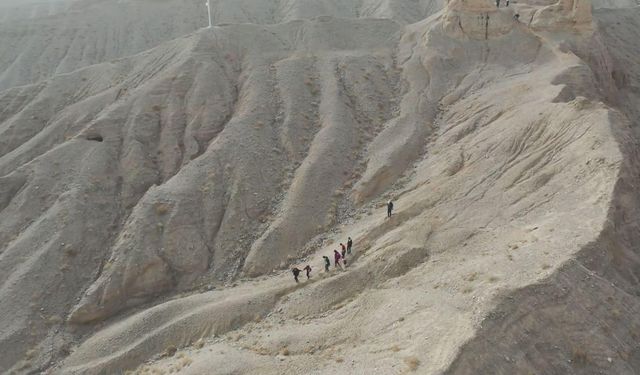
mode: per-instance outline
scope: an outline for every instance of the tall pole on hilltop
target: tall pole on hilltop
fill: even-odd
[[[211,28],[212,26],[212,18],[211,9],[210,0],[207,0],[206,4],[208,11],[208,21],[209,23],[208,28]]]

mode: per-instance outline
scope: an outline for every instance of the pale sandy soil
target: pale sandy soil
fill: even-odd
[[[0,175],[0,372],[81,374],[140,373],[230,374],[630,374],[640,372],[640,355],[635,346],[640,333],[637,223],[640,9],[633,1],[617,2],[574,0],[521,0],[498,10],[490,0],[412,1],[215,1],[217,27],[202,30],[196,2],[161,1],[63,1],[53,4],[0,3],[16,12],[13,20],[0,21]],[[356,242],[346,270],[323,271],[322,255],[330,256],[349,235]],[[288,268],[312,265],[312,278],[295,285]],[[384,205],[393,198],[395,214],[387,220]],[[49,31],[24,29],[46,24]]]

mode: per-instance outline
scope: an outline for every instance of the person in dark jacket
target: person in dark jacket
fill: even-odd
[[[393,202],[390,200],[387,204],[387,216],[389,219],[392,215],[392,212],[394,207]]]
[[[325,256],[323,256],[323,257],[325,264],[325,272],[329,272],[330,262],[330,261],[329,257]]]
[[[352,237],[349,237],[347,243],[347,254],[351,254],[351,253],[353,242],[351,238]]]
[[[310,279],[310,274],[312,270],[312,268],[308,265],[306,265],[304,269],[306,271],[306,275],[307,279]]]
[[[297,283],[299,282],[298,277],[301,272],[301,270],[295,267],[292,270],[292,274],[293,272],[295,282]]]

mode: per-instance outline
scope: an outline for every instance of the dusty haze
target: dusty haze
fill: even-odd
[[[639,211],[640,6],[637,0],[519,0],[499,9],[489,0],[212,0],[215,27],[208,29],[203,0],[90,0],[24,1],[0,0],[0,354],[0,373],[103,374],[113,373],[258,374],[633,374],[640,372],[640,286]],[[323,270],[323,255],[330,256],[350,235],[355,243],[346,269]],[[288,269],[312,265],[312,278],[296,285]],[[385,202],[395,201],[394,216],[386,218]]]

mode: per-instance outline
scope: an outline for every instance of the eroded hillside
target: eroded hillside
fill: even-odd
[[[577,373],[600,371],[632,374],[637,368],[633,346],[636,279],[635,226],[637,75],[634,59],[638,18],[637,6],[618,10],[601,1],[594,12],[587,0],[523,1],[499,9],[489,0],[450,0],[440,12],[440,2],[359,1],[351,2],[216,2],[216,27],[188,33],[199,25],[178,20],[170,0],[153,9],[180,27],[132,30],[114,50],[93,46],[104,54],[80,53],[87,59],[48,57],[50,70],[16,75],[11,69],[33,69],[33,63],[13,63],[4,68],[5,85],[34,82],[0,92],[0,314],[0,370],[64,373],[112,373],[142,366],[139,371],[254,374],[323,373],[516,373],[530,371]],[[322,258],[348,237],[355,238],[354,252],[345,271],[322,272]],[[79,1],[67,5],[91,17],[115,2]],[[312,280],[295,285],[287,268],[308,263],[314,267]],[[397,213],[387,220],[381,207],[390,198],[396,202]],[[74,11],[51,12],[45,19],[58,31],[56,17],[70,17]],[[586,346],[583,326],[602,327]],[[116,6],[147,10],[146,1],[129,1]],[[99,41],[113,34],[91,25]],[[182,348],[175,357],[159,358],[170,347]],[[154,36],[143,43],[126,44],[147,33]]]
[[[3,0],[0,5],[0,90],[45,80],[57,74],[68,73],[80,68],[125,57],[152,48],[163,42],[186,35],[206,26],[208,22],[206,10],[202,0],[99,0]],[[441,9],[444,0],[420,0],[414,1],[382,0],[345,1],[325,0],[212,0],[212,20],[215,25],[250,23],[257,24],[272,24],[322,16],[330,16],[344,18],[390,18],[402,23],[416,22]]]

